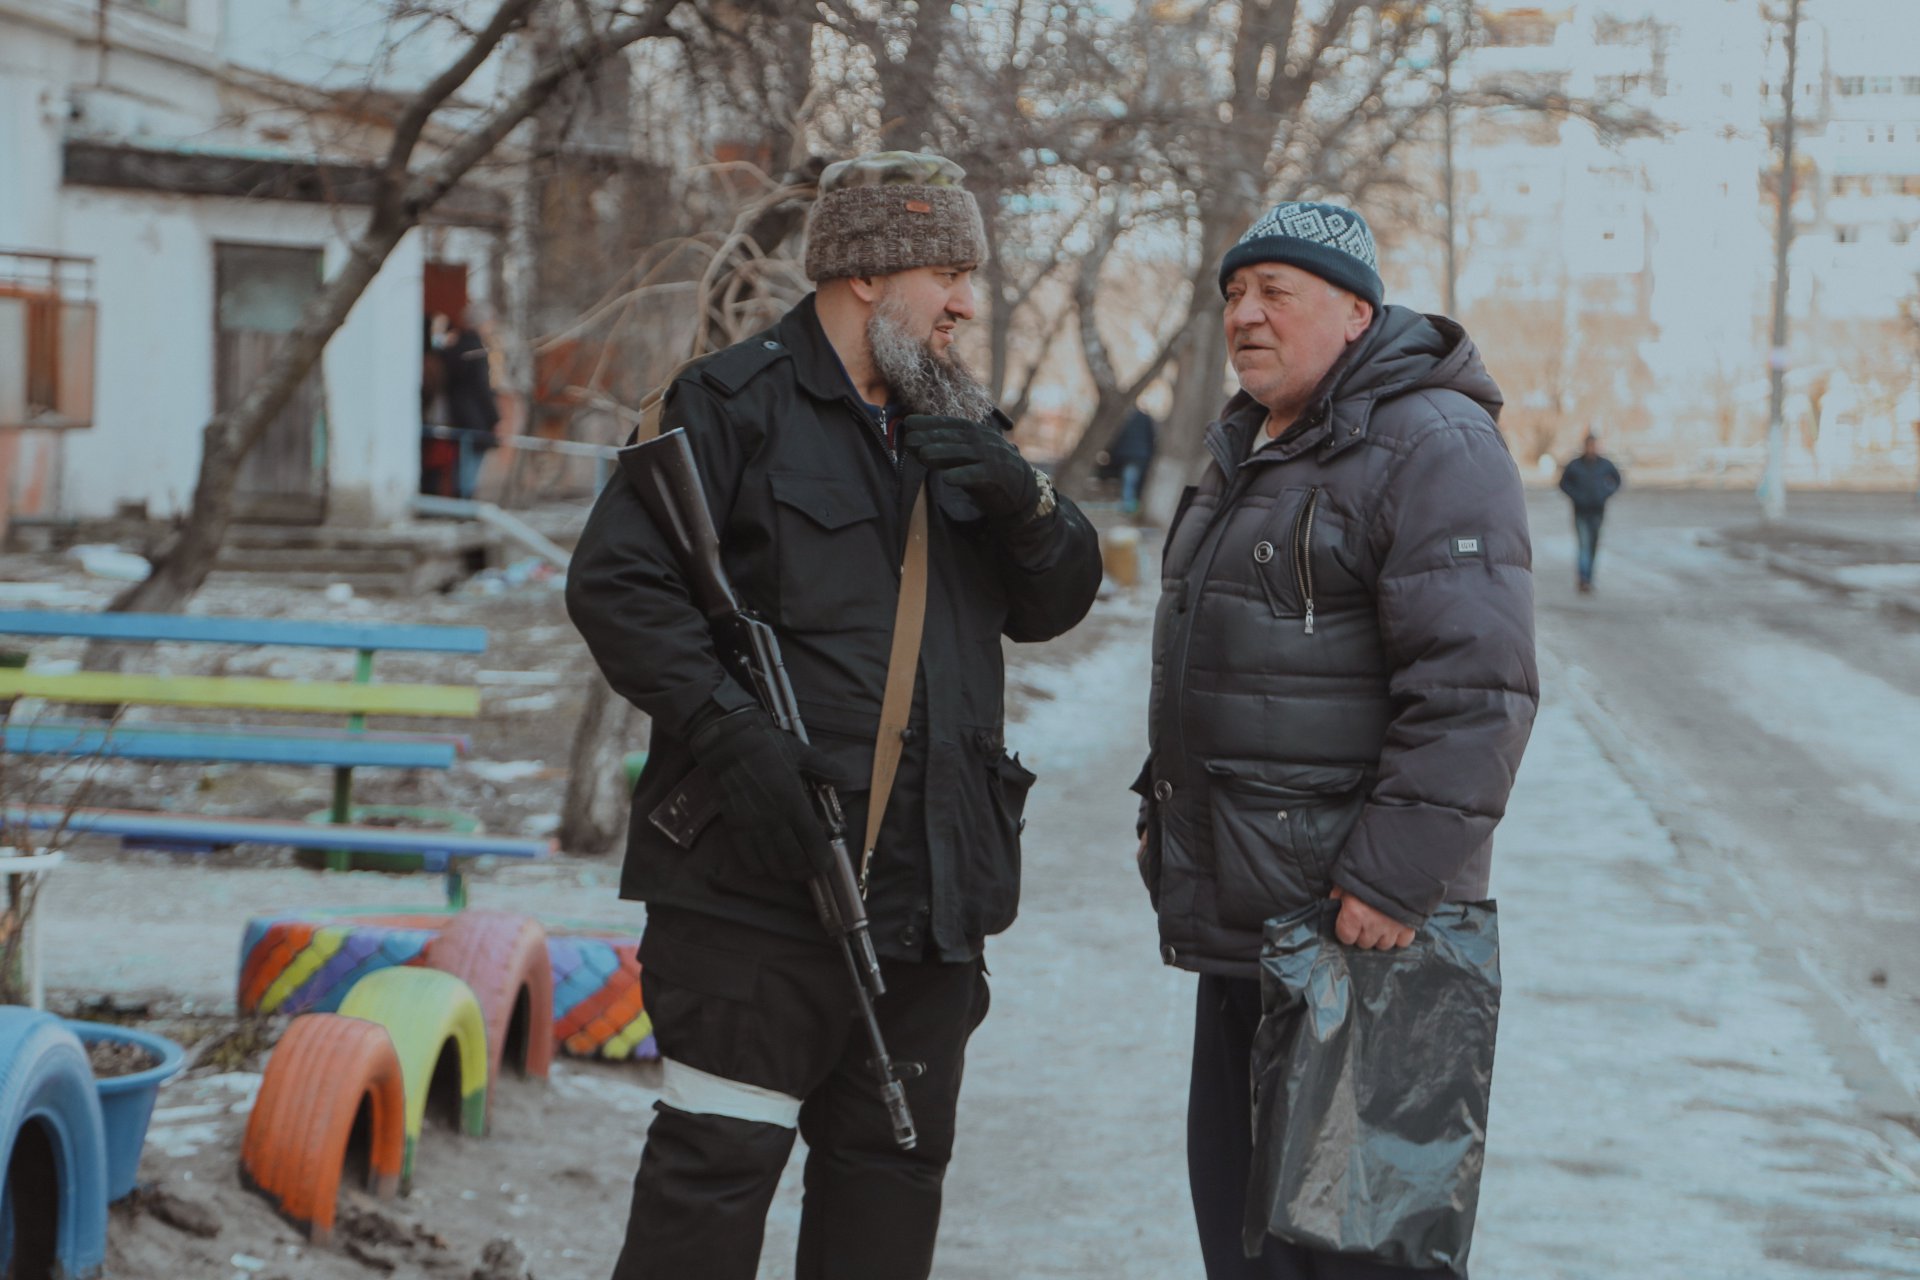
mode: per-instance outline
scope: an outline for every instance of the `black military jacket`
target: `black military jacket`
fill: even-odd
[[[728,574],[748,607],[775,627],[808,732],[853,781],[842,790],[853,847],[860,842],[911,500],[930,478],[929,598],[911,725],[875,855],[868,905],[883,956],[967,960],[1014,919],[1019,889],[1021,813],[1033,776],[1004,750],[1002,635],[1023,643],[1056,637],[1085,617],[1102,579],[1097,534],[1064,497],[1052,515],[1006,527],[986,522],[963,492],[906,454],[893,458],[871,410],[857,397],[807,298],[767,331],[692,365],[670,386],[662,427],[685,429],[704,479]],[[566,591],[568,610],[612,687],[653,718],[649,757],[634,794],[621,896],[693,909],[803,937],[820,935],[803,885],[759,878],[734,857],[724,823],[712,822],[681,846],[650,818],[694,770],[683,736],[697,713],[752,705],[752,695],[720,664],[702,615],[691,605],[671,549],[618,475],[601,494],[575,551]]]

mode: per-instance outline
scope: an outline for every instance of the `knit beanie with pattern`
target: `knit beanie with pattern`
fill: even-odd
[[[1384,299],[1384,285],[1378,273],[1376,246],[1367,222],[1356,211],[1328,203],[1296,201],[1279,203],[1254,222],[1222,259],[1218,282],[1223,293],[1234,272],[1252,263],[1277,262],[1297,267],[1361,297],[1377,309]]]
[[[954,162],[933,154],[894,151],[872,153],[828,166],[819,179],[819,195],[809,219],[804,267],[808,279],[818,282],[841,278],[881,276],[925,266],[973,268],[987,256],[984,229],[975,198],[960,185],[966,172]]]

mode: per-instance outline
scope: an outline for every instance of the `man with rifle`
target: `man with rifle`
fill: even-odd
[[[568,610],[612,686],[653,718],[648,764],[635,791],[621,894],[649,904],[640,955],[645,999],[663,1057],[663,1091],[642,1157],[616,1280],[751,1280],[757,1270],[766,1212],[798,1130],[809,1147],[796,1275],[804,1280],[907,1280],[929,1276],[966,1042],[987,1011],[983,940],[1011,924],[1018,899],[1020,814],[1033,777],[1004,749],[1001,637],[1030,643],[1063,634],[1087,613],[1101,578],[1094,529],[1004,438],[1010,426],[952,350],[955,328],[974,314],[971,274],[986,252],[978,210],[957,166],[937,156],[882,152],[828,168],[809,225],[805,269],[818,288],[768,330],[689,366],[668,388],[657,442],[630,449],[583,530],[568,579]],[[879,960],[868,972],[863,933]]]

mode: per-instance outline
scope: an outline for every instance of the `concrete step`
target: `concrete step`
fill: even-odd
[[[388,573],[409,573],[422,557],[417,553],[398,548],[341,547],[328,548],[239,546],[222,546],[215,569],[243,572],[329,572],[375,574]]]

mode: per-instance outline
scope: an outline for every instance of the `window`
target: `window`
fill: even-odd
[[[185,25],[187,20],[187,8],[188,0],[113,0],[121,7],[138,11],[158,19],[179,25]]]
[[[1837,92],[1843,96],[1859,96],[1865,92],[1865,78],[1860,76],[1846,76],[1837,78],[1836,83]]]
[[[1658,36],[1658,24],[1650,19],[1628,21],[1608,16],[1596,18],[1594,36],[1596,44],[1614,46],[1651,43]]]
[[[1901,78],[1901,92],[1908,95],[1920,95],[1920,76],[1906,76]]]
[[[1899,193],[1908,196],[1920,196],[1920,174],[1909,174],[1901,178]]]
[[[94,260],[6,251],[0,253],[0,355],[0,426],[55,428],[85,427],[91,425],[96,314]]]
[[[1487,44],[1496,47],[1544,47],[1552,44],[1557,20],[1538,9],[1522,9],[1484,15]]]
[[[1891,94],[1893,90],[1893,76],[1874,76],[1866,78],[1866,89],[1869,94]]]
[[[1907,244],[1911,237],[1912,228],[1905,224],[1897,223],[1892,226],[1890,234],[1892,243],[1899,245]]]
[[[1859,228],[1855,226],[1843,226],[1835,226],[1834,234],[1836,243],[1845,244],[1854,244],[1859,242]]]

